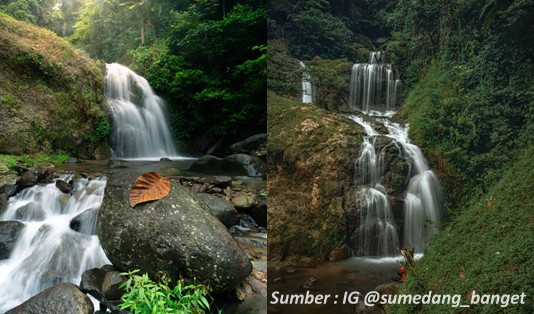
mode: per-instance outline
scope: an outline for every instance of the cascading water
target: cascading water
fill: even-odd
[[[441,186],[437,177],[430,169],[420,149],[408,140],[408,127],[389,121],[399,103],[399,89],[401,85],[398,74],[390,64],[385,64],[385,52],[371,52],[368,64],[356,64],[352,67],[350,93],[350,111],[361,111],[369,117],[365,120],[360,116],[353,115],[349,117],[364,128],[366,132],[360,150],[360,155],[356,162],[356,180],[360,217],[357,235],[356,251],[358,255],[368,256],[377,255],[385,256],[395,254],[399,243],[397,229],[399,224],[395,220],[386,189],[381,183],[381,178],[385,173],[383,162],[386,145],[377,154],[376,143],[378,138],[385,136],[398,148],[399,157],[406,159],[410,166],[407,176],[407,188],[403,195],[399,197],[404,197],[403,247],[413,246],[418,253],[422,252],[426,241],[439,230],[439,226],[443,219],[441,211],[442,197]],[[382,135],[373,128],[373,124],[383,124],[389,133]],[[374,119],[373,123],[368,122]]]
[[[87,211],[97,212],[102,202],[106,180],[102,178],[90,180],[78,177],[74,182],[74,187],[72,195],[63,193],[53,184],[39,185],[29,188],[10,198],[3,213],[0,217],[1,221],[20,221],[25,225],[20,233],[17,241],[8,259],[0,260],[0,313],[7,311],[47,288],[62,282],[80,283],[82,272],[88,269],[102,266],[110,263],[101,247],[97,235],[81,232],[94,230],[96,222],[93,215],[79,215]],[[77,216],[81,233],[71,229],[71,221]],[[64,176],[60,179],[67,181],[74,179],[70,176]]]
[[[361,125],[367,131],[360,149],[360,155],[356,162],[356,183],[359,188],[358,192],[358,199],[360,211],[360,223],[358,230],[357,256],[385,256],[395,254],[399,243],[396,224],[386,190],[380,183],[380,179],[383,173],[384,148],[378,154],[374,144],[381,135],[375,130],[370,122],[366,121],[360,116],[350,116],[351,119]],[[388,118],[381,117],[375,121],[387,127],[388,132],[385,136],[391,140],[410,164],[410,170],[407,176],[409,179],[404,196],[404,210],[403,247],[413,246],[417,253],[422,253],[427,240],[439,231],[439,227],[443,219],[441,211],[442,197],[441,186],[437,177],[430,169],[420,149],[415,145],[411,144],[408,135],[408,127],[392,122]]]
[[[360,111],[368,113],[374,110],[381,111],[385,111],[394,110],[399,103],[399,99],[401,83],[398,73],[391,64],[385,63],[386,57],[385,52],[371,52],[369,58],[369,63],[358,63],[353,65],[351,73],[351,83],[349,102],[349,111]]]
[[[382,120],[389,131],[388,137],[392,138],[403,147],[404,152],[408,155],[411,162],[411,176],[406,194],[405,205],[404,246],[413,246],[416,252],[423,252],[425,241],[438,232],[440,223],[442,222],[442,216],[441,212],[442,196],[441,186],[438,178],[429,168],[427,163],[420,149],[415,145],[410,143],[408,136],[408,124],[404,127],[397,123],[393,123],[386,119]]]
[[[138,75],[128,68],[122,65],[114,63],[107,65],[106,85],[106,98],[113,117],[111,143],[113,158],[129,159],[158,160],[163,157],[172,158],[179,158],[169,130],[166,116],[164,112],[164,101],[154,93],[147,80]]]
[[[302,102],[305,103],[313,103],[314,101],[314,91],[313,86],[310,81],[310,77],[308,73],[304,73],[302,77]],[[299,61],[300,66],[305,69],[305,64],[301,61]]]
[[[375,140],[379,134],[373,129],[371,125],[358,116],[351,116],[351,119],[361,125],[366,130],[367,136],[365,136],[360,151],[360,155],[356,162],[358,173],[356,177],[359,188],[358,192],[358,197],[360,212],[360,223],[358,229],[358,250],[357,255],[364,256],[384,256],[393,255],[399,244],[397,231],[387,194],[384,188],[380,183],[383,154],[377,154],[374,145]]]

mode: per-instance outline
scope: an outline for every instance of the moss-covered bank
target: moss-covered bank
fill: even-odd
[[[96,62],[51,32],[0,14],[0,152],[14,155],[40,153],[44,154],[57,153],[65,153],[83,158],[102,158],[107,152],[108,120],[103,108],[104,92],[104,65]]]
[[[478,305],[472,310],[478,313],[532,313],[534,309],[532,300],[534,292],[534,269],[531,264],[534,259],[534,196],[532,192],[534,185],[534,147],[530,147],[523,154],[510,168],[505,170],[501,180],[492,186],[486,194],[470,205],[449,223],[435,239],[423,258],[415,267],[420,279],[416,280],[411,275],[398,293],[404,294],[427,293],[431,290],[436,294],[462,294],[462,304],[469,304],[472,291],[479,295],[484,294],[526,294],[525,304],[502,307],[498,305]],[[434,305],[416,306],[393,307],[393,313],[451,313],[455,310],[449,305]]]

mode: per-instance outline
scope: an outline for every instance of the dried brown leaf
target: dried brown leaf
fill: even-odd
[[[130,196],[130,205],[132,208],[137,205],[137,204],[160,199],[166,196],[170,191],[170,182],[166,177],[162,177],[159,173],[155,172],[148,172],[138,177],[134,185],[131,189]]]

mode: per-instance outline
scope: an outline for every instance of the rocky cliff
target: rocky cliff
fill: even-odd
[[[269,197],[268,220],[270,232],[269,243],[269,262],[287,261],[292,263],[291,258],[297,256],[305,256],[323,259],[328,257],[332,251],[345,245],[347,234],[345,229],[347,221],[343,203],[350,191],[355,166],[354,162],[357,157],[364,132],[352,121],[309,104],[305,105],[280,97],[273,93],[268,95],[268,183]]]
[[[106,145],[109,127],[103,105],[104,95],[104,66],[92,60],[82,52],[75,49],[68,43],[51,32],[13,19],[0,13],[0,153],[18,154],[62,152],[84,158],[102,157],[107,152]]]

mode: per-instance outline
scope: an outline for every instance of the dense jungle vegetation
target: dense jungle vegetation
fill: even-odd
[[[268,88],[281,95],[298,98],[300,74],[290,74],[282,68],[291,66],[298,71],[298,65],[291,57],[302,60],[313,69],[316,64],[326,73],[334,71],[333,63],[365,62],[369,51],[384,50],[401,74],[403,82],[403,108],[399,114],[410,123],[410,134],[413,141],[421,146],[441,177],[447,196],[445,207],[448,219],[443,232],[438,235],[418,267],[419,280],[410,279],[402,289],[402,293],[432,291],[465,294],[472,290],[488,293],[526,293],[532,296],[532,280],[534,273],[528,262],[533,258],[534,241],[530,235],[534,229],[532,152],[534,141],[534,0],[478,0],[431,1],[418,0],[372,1],[304,1],[269,1],[268,39],[270,52]],[[337,74],[347,77],[345,81],[331,86],[339,95],[346,95],[348,72],[338,68]],[[421,311],[435,313],[436,308],[413,307],[394,309],[403,312]],[[527,303],[519,308],[520,312],[532,311],[532,297]],[[490,312],[496,308],[486,307],[479,311]],[[450,306],[440,311],[450,311]]]
[[[203,143],[204,148],[212,144],[222,137],[242,138],[253,133],[265,132],[266,36],[266,11],[264,2],[256,0],[183,0],[179,1],[161,0],[0,0],[0,11],[20,20],[29,22],[52,30],[94,58],[103,60],[108,63],[119,62],[127,65],[147,79],[159,95],[168,101],[172,131],[178,139],[185,142],[196,140]]]

